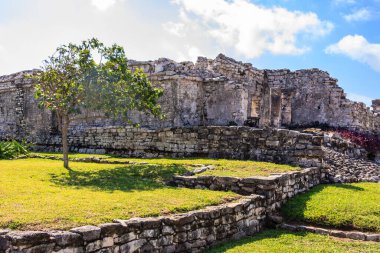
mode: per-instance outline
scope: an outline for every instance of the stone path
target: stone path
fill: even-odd
[[[329,229],[306,225],[300,225],[283,223],[278,226],[283,229],[293,231],[308,232],[326,235],[329,235],[335,237],[342,238],[346,238],[354,240],[369,241],[380,242],[380,234],[376,233],[366,233],[358,231],[346,231],[334,229]]]

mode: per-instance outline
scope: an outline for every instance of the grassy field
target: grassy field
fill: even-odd
[[[300,168],[292,166],[265,162],[242,160],[219,159],[201,158],[183,158],[179,159],[169,158],[154,158],[148,159],[144,158],[120,158],[109,155],[101,155],[79,154],[71,154],[69,158],[83,158],[92,156],[112,161],[117,161],[146,162],[151,164],[164,165],[178,165],[183,166],[190,170],[194,169],[189,165],[195,164],[214,165],[215,169],[199,174],[200,176],[204,175],[225,176],[239,177],[262,176],[268,176],[273,173],[280,173],[289,171],[300,170]],[[31,153],[33,154],[62,157],[62,154],[56,153]]]
[[[331,185],[321,185],[314,187],[311,191],[295,197],[288,201],[281,210],[288,220],[310,222],[316,224],[344,228],[352,228],[367,231],[375,231],[380,232],[380,184],[372,183],[353,183],[355,184]]]
[[[252,237],[223,244],[203,252],[206,253],[219,253],[223,252],[228,253],[290,253],[333,253],[376,253],[380,252],[380,244],[375,242],[360,242],[356,241],[340,240],[331,237],[308,233],[297,232],[292,232],[281,230],[267,230]]]
[[[61,161],[41,159],[22,159],[18,160],[0,160],[0,228],[25,229],[66,229],[81,225],[109,222],[116,218],[123,219],[139,216],[153,216],[177,212],[182,212],[220,203],[239,196],[232,193],[167,187],[162,183],[173,175],[185,173],[186,168],[178,165],[165,166],[161,165],[115,165],[71,162],[71,172],[64,169]]]

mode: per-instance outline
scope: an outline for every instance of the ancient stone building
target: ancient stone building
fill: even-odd
[[[374,113],[379,114],[380,114],[380,99],[376,99],[378,100],[373,100],[372,102],[372,106]]]
[[[217,125],[221,126],[232,125],[247,125],[261,127],[284,127],[292,125],[305,125],[316,121],[334,126],[348,127],[366,131],[380,132],[380,117],[379,100],[374,101],[372,110],[361,103],[351,101],[346,98],[343,89],[337,85],[337,80],[330,77],[328,73],[317,69],[292,71],[288,70],[260,70],[255,68],[250,64],[239,62],[220,54],[215,60],[199,57],[197,63],[187,62],[178,63],[168,59],[162,59],[144,62],[136,61],[129,61],[129,65],[132,69],[141,68],[148,73],[153,84],[164,89],[164,95],[160,100],[166,118],[162,121],[145,114],[132,112],[130,117],[144,127],[155,129],[166,127],[201,126]],[[57,123],[54,115],[38,107],[33,94],[33,84],[25,78],[25,74],[29,74],[33,71],[26,71],[0,77],[0,139],[15,137],[33,139],[43,136],[48,136],[57,133]],[[72,128],[82,128],[88,126],[115,126],[127,124],[120,121],[106,118],[95,112],[88,112],[78,116],[72,124]]]

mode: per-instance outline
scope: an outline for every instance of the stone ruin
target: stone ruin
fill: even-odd
[[[130,118],[145,128],[156,129],[171,127],[245,125],[263,128],[268,127],[278,128],[299,125],[309,125],[316,122],[363,131],[380,132],[380,100],[374,100],[372,110],[363,103],[354,102],[347,99],[343,89],[337,85],[337,80],[329,76],[327,72],[316,69],[312,69],[292,71],[286,69],[276,70],[261,70],[254,68],[251,64],[239,62],[220,54],[213,60],[199,57],[197,63],[187,62],[177,62],[164,58],[153,61],[128,61],[131,69],[142,68],[149,76],[153,84],[164,89],[164,96],[159,100],[166,117],[163,122],[146,114],[131,112]],[[33,73],[33,70],[0,77],[0,138],[24,138],[34,141],[42,136],[48,136],[56,134],[58,130],[58,126],[55,114],[38,108],[34,98],[33,83],[25,79],[25,74]],[[107,118],[96,112],[84,112],[72,122],[72,128],[81,128],[91,126],[124,126],[128,123]]]
[[[148,115],[135,112],[130,113],[132,120],[141,124],[143,128],[134,128],[119,120],[110,119],[97,112],[84,112],[76,117],[71,126],[69,140],[72,151],[87,153],[113,153],[139,157],[170,156],[174,157],[197,156],[260,160],[297,165],[305,167],[300,171],[272,175],[268,177],[253,177],[242,179],[233,177],[193,176],[177,176],[169,183],[173,186],[219,190],[230,190],[246,196],[234,202],[182,214],[151,218],[135,218],[128,220],[115,220],[111,223],[74,228],[69,231],[18,231],[0,230],[0,253],[26,252],[197,252],[221,242],[255,234],[273,222],[279,223],[276,213],[288,199],[320,183],[353,182],[367,181],[380,183],[380,166],[366,159],[367,152],[359,146],[335,136],[330,136],[319,133],[305,133],[281,128],[300,125],[309,125],[316,122],[380,134],[380,100],[374,100],[372,110],[363,104],[348,100],[336,80],[330,77],[328,73],[315,69],[294,71],[284,70],[259,70],[220,54],[215,60],[200,57],[196,63],[188,62],[177,63],[167,59],[146,62],[128,61],[131,69],[142,68],[148,74],[153,84],[164,89],[164,96],[159,100],[167,119],[160,121]],[[61,144],[56,115],[38,107],[34,97],[34,84],[25,78],[25,74],[32,74],[33,70],[0,77],[0,140],[9,138],[26,139],[33,142],[40,151],[59,151]],[[313,232],[347,238],[380,242],[380,234],[366,234],[359,232],[330,231],[320,228],[303,227],[299,231],[311,228]],[[284,228],[297,230],[294,226],[282,224]]]

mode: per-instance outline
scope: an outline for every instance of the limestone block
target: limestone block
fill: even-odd
[[[87,225],[89,226],[84,226],[71,229],[70,232],[76,233],[82,235],[83,239],[88,242],[97,240],[100,238],[101,230],[99,227],[93,226]]]

